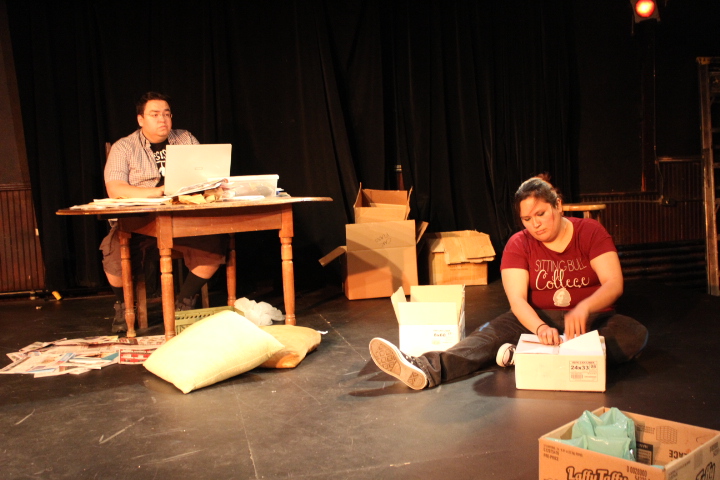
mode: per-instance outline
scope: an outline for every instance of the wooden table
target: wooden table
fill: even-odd
[[[269,230],[278,230],[281,247],[282,274],[286,324],[296,324],[295,313],[294,269],[292,258],[293,216],[292,205],[303,202],[332,201],[330,197],[299,197],[281,196],[252,201],[242,200],[226,201],[200,205],[163,205],[114,207],[101,209],[89,207],[58,210],[57,215],[97,215],[102,219],[117,218],[121,250],[123,287],[126,306],[135,304],[131,266],[129,242],[132,233],[139,233],[157,238],[160,260],[162,307],[166,339],[175,337],[175,299],[171,257],[174,238],[207,235]],[[135,313],[133,308],[126,308],[127,337],[135,337]]]

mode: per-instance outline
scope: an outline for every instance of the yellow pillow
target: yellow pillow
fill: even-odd
[[[195,323],[161,346],[145,361],[144,366],[151,372],[176,386],[184,393],[207,386],[255,368],[283,348],[283,344],[235,311],[222,311]]]
[[[321,341],[321,334],[317,331],[313,329],[305,327],[289,325],[273,325],[271,326],[261,326],[260,328],[274,337],[285,346],[283,349],[277,352],[260,366],[266,368],[294,368],[305,358],[306,354],[316,349]]]

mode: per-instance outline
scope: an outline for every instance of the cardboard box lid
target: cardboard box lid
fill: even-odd
[[[358,193],[354,207],[355,223],[366,223],[390,221],[407,220],[410,212],[410,198],[412,191],[412,187],[409,191],[399,190],[383,190],[363,189],[360,182]]]
[[[407,299],[402,286],[390,297],[399,325],[421,325],[458,324],[463,315],[465,294],[464,285],[428,285],[424,286],[411,286],[410,302]]]
[[[493,260],[496,254],[492,245],[489,235],[475,231],[468,230],[462,231],[433,233],[426,236],[430,253],[443,253],[446,264],[475,263],[489,262]]]

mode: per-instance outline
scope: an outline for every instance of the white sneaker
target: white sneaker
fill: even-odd
[[[386,373],[395,377],[403,382],[409,387],[416,390],[422,390],[427,386],[428,382],[427,376],[419,366],[415,358],[403,353],[391,343],[381,338],[375,338],[370,341],[369,348],[372,359],[379,368]]]
[[[504,367],[514,365],[514,355],[516,347],[515,345],[508,343],[501,345],[498,351],[496,357],[496,361],[499,366]]]

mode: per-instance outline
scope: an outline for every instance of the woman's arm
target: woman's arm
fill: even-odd
[[[551,344],[556,345],[560,342],[558,330],[549,326],[543,322],[532,307],[527,300],[527,294],[529,283],[529,271],[518,268],[506,268],[501,271],[503,286],[507,297],[510,304],[511,310],[521,323],[530,331],[536,333],[540,341],[545,344]]]
[[[568,340],[586,332],[588,327],[587,323],[589,315],[607,308],[612,305],[623,294],[623,278],[619,258],[616,252],[612,251],[599,255],[590,261],[590,266],[597,273],[601,286],[594,293],[579,303],[565,315],[565,335]]]

